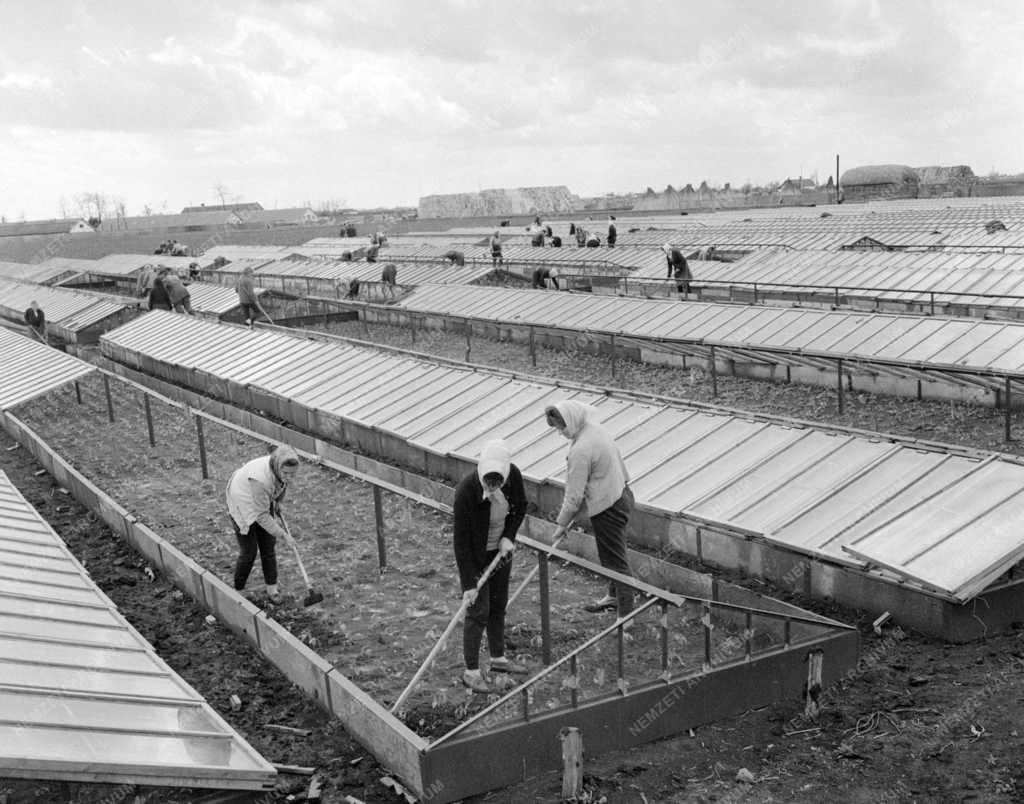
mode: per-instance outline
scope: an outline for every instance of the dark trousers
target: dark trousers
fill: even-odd
[[[505,611],[508,599],[509,584],[512,561],[510,555],[506,560],[502,561],[479,591],[476,601],[470,606],[466,613],[463,639],[464,657],[466,668],[471,670],[478,669],[480,648],[483,634],[486,629],[489,652],[492,658],[504,656],[504,639]],[[498,551],[488,551],[486,555],[487,565],[493,560]]]
[[[612,506],[590,517],[595,537],[600,564],[607,569],[632,577],[627,556],[626,529],[633,506],[633,495],[627,485],[620,497]],[[632,588],[609,582],[609,594],[616,597],[619,618],[629,614],[633,609],[634,593]]]
[[[250,526],[247,534],[242,534],[232,518],[237,541],[239,546],[239,555],[236,562],[234,577],[234,586],[236,590],[244,589],[258,552],[260,556],[264,580],[267,585],[277,584],[276,537],[268,532],[260,525],[254,522]]]

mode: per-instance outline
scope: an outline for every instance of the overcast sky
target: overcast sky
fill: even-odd
[[[415,204],[420,195],[505,187],[563,184],[582,195],[731,181],[736,186],[815,173],[824,182],[840,153],[842,169],[864,164],[968,164],[978,173],[1024,171],[1024,3],[923,1],[613,0],[516,2],[349,0],[334,2],[261,2],[257,0],[50,2],[0,0],[0,212],[10,220],[57,216],[60,200],[88,190],[122,198],[131,214],[219,201],[215,186],[226,187],[230,199],[257,200],[267,207],[333,200],[356,206]]]

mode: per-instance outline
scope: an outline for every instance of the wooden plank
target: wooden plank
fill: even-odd
[[[261,612],[255,618],[260,651],[266,659],[276,666],[295,684],[301,688],[317,703],[325,709],[329,708],[327,675],[332,669],[332,665],[292,634],[281,624],[267,616],[265,612]]]
[[[426,741],[407,727],[384,707],[337,670],[332,670],[327,676],[330,693],[330,709],[345,725],[347,731],[421,796],[425,794],[421,765],[421,755],[427,746]]]

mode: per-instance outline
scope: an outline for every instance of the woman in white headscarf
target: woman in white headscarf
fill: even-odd
[[[629,475],[618,449],[609,433],[597,420],[597,410],[593,407],[570,399],[547,407],[545,412],[548,424],[558,430],[570,443],[567,459],[568,468],[563,502],[557,518],[556,539],[562,534],[583,507],[592,523],[600,563],[605,568],[632,577],[628,562],[625,532],[633,506],[633,496],[628,486]],[[586,607],[587,611],[596,612],[617,608],[619,618],[633,611],[634,595],[632,588],[610,582],[608,593],[601,599]]]
[[[491,672],[525,674],[528,668],[505,657],[504,627],[510,574],[516,534],[525,517],[527,500],[520,470],[511,461],[508,445],[500,439],[484,444],[476,470],[464,477],[456,490],[453,508],[454,522],[454,549],[464,598],[470,601],[464,624],[463,647],[466,670],[462,682],[474,692],[487,693],[493,691],[479,668],[479,655],[483,635],[486,630]],[[475,586],[485,570],[499,553],[505,557],[477,593]]]
[[[299,458],[294,449],[287,445],[279,445],[270,454],[249,461],[233,473],[226,489],[226,502],[239,547],[239,552],[234,575],[234,588],[240,591],[244,589],[258,552],[260,557],[269,600],[276,605],[282,601],[277,585],[278,573],[276,550],[277,539],[290,537],[279,521],[280,509],[289,482],[298,470]]]

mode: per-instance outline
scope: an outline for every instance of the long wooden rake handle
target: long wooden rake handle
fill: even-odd
[[[394,704],[390,710],[393,714],[399,710],[443,647],[453,631],[471,604],[465,597],[460,606],[439,639],[415,674]],[[504,557],[502,553],[499,552],[484,571],[477,583],[475,588],[478,593]]]
[[[539,565],[532,568],[513,593],[508,599],[506,606],[506,613],[511,606],[537,574],[539,570]],[[562,542],[568,537],[568,531],[566,528],[562,533],[551,545],[553,549],[559,547]]]

